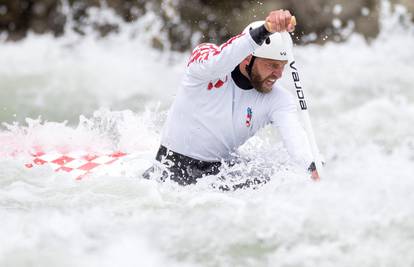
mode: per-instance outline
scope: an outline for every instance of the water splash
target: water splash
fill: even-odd
[[[166,56],[120,34],[104,39],[65,40],[44,36],[30,36],[22,42],[13,45],[1,43],[0,56],[8,62],[8,68],[0,64],[0,72],[3,89],[13,92],[28,110],[46,111],[44,119],[27,120],[11,117],[12,112],[3,113],[3,121],[9,121],[0,132],[0,215],[2,222],[0,237],[9,242],[0,245],[0,266],[50,265],[65,262],[67,266],[112,266],[114,262],[134,266],[138,262],[152,266],[269,266],[275,265],[310,266],[369,266],[412,266],[414,262],[413,250],[414,216],[413,210],[414,134],[411,126],[414,121],[413,54],[409,48],[414,46],[412,24],[400,24],[402,11],[397,9],[396,13],[384,13],[381,33],[377,39],[368,44],[362,37],[354,34],[344,43],[329,43],[324,46],[311,45],[296,48],[296,59],[299,66],[318,140],[327,159],[326,178],[318,183],[311,182],[307,175],[286,164],[289,160],[280,143],[280,139],[271,128],[266,128],[239,150],[240,154],[253,162],[229,171],[242,171],[232,182],[237,182],[260,169],[271,177],[269,182],[257,188],[224,193],[211,187],[211,182],[218,182],[218,177],[209,177],[194,186],[180,187],[170,182],[162,183],[138,178],[144,169],[142,162],[133,160],[116,168],[112,173],[96,174],[78,183],[45,167],[28,170],[20,157],[38,145],[45,149],[72,149],[144,151],[151,156],[156,152],[166,109],[173,98],[186,56],[170,65]],[[108,105],[128,106],[128,99],[142,99],[131,111],[114,111],[98,108]],[[46,101],[54,92],[71,91],[64,97],[65,101]],[[69,97],[74,91],[82,99],[88,94],[93,104],[83,104]],[[6,94],[1,96],[2,105],[15,99]],[[67,109],[53,120],[47,120],[66,105]],[[63,80],[69,69],[75,74]],[[53,68],[41,64],[46,58]],[[38,54],[30,53],[33,48],[40,49]],[[54,122],[71,118],[69,122]]]

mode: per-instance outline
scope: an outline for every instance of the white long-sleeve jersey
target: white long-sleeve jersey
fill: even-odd
[[[169,112],[162,136],[161,144],[173,151],[202,161],[218,161],[230,159],[233,152],[263,127],[268,124],[276,126],[282,137],[284,144],[294,161],[306,168],[311,164],[312,160],[309,143],[306,135],[297,117],[297,109],[293,95],[276,83],[270,93],[261,93],[254,89],[247,90],[240,85],[240,72],[237,66],[259,46],[252,38],[250,33],[237,35],[220,46],[209,44],[200,44],[193,52],[189,60],[181,85],[174,102]],[[242,79],[247,79],[242,75]]]

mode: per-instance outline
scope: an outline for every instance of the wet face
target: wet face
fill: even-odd
[[[274,60],[261,58],[257,58],[254,62],[253,67],[251,74],[251,83],[254,88],[258,91],[262,93],[267,93],[271,92],[273,86],[276,81],[282,77],[283,70],[288,61],[284,61]]]

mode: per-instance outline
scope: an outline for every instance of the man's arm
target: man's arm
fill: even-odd
[[[291,157],[297,164],[310,171],[312,179],[316,180],[320,179],[312,161],[312,155],[308,139],[305,131],[300,123],[297,112],[297,108],[293,96],[283,88],[277,88],[278,92],[278,96],[275,104],[275,108],[271,114],[271,121],[274,126],[276,126],[282,138],[283,142]]]
[[[208,80],[216,78],[229,73],[259,46],[252,38],[249,33],[243,33],[229,39],[227,42],[219,46],[208,43],[198,45],[193,51],[191,56],[187,65],[187,73],[192,76],[201,80]]]
[[[231,38],[226,42],[219,46],[208,43],[198,45],[193,51],[187,65],[187,73],[195,78],[202,80],[210,80],[229,73],[258,47],[263,44],[266,38],[273,33],[278,31],[293,30],[294,26],[290,24],[291,16],[289,11],[278,10],[270,12],[266,19],[266,23],[260,27],[242,33]]]

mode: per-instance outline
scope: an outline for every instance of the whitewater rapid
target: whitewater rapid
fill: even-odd
[[[317,141],[326,160],[325,177],[318,183],[312,182],[306,173],[291,166],[276,131],[268,126],[239,150],[241,154],[252,159],[251,165],[240,167],[245,176],[258,171],[272,173],[270,182],[256,189],[222,192],[209,186],[219,178],[210,176],[195,186],[182,187],[170,182],[163,183],[140,179],[140,175],[148,167],[159,145],[160,132],[168,109],[174,98],[188,55],[184,53],[162,52],[150,48],[148,40],[140,35],[131,38],[143,25],[124,25],[124,31],[102,39],[92,35],[81,38],[70,33],[61,38],[32,35],[17,43],[0,42],[0,138],[0,262],[0,266],[354,266],[414,266],[414,123],[414,52],[414,29],[410,23],[401,23],[402,9],[397,9],[393,15],[383,10],[380,35],[370,43],[354,33],[345,43],[328,43],[324,46],[310,45],[295,48],[295,56],[308,102]],[[62,172],[53,172],[47,165],[29,169],[24,166],[31,158],[34,147],[46,150],[83,150],[94,152],[121,150],[130,153],[138,153],[136,158],[116,165],[105,173],[96,173],[78,182]]]

